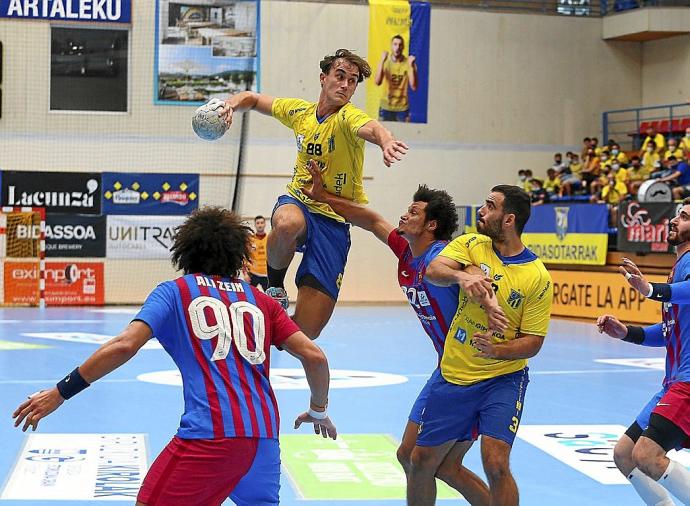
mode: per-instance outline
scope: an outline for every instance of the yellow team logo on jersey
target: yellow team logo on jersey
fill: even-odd
[[[339,273],[336,280],[336,284],[339,290],[341,288],[343,277],[343,273]]]

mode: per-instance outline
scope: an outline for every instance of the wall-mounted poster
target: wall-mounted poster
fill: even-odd
[[[229,95],[249,89],[258,91],[259,51],[259,0],[157,0],[156,22],[155,95],[157,104],[197,104],[213,98],[225,99]]]
[[[370,9],[368,61],[371,65],[373,74],[367,81],[367,92],[366,113],[380,121],[427,123],[430,23],[430,4],[426,2],[402,0],[369,0]]]

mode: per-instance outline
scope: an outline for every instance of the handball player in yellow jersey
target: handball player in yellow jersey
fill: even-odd
[[[416,59],[414,55],[405,56],[403,52],[405,48],[405,43],[402,35],[395,35],[391,41],[391,52],[384,51],[375,75],[375,83],[378,87],[385,82],[384,90],[380,100],[379,115],[379,121],[391,121],[410,122],[408,87],[413,91],[417,91],[417,70]]]
[[[460,272],[468,265],[479,265],[492,282],[497,299],[509,322],[504,331],[489,329],[486,314],[480,305],[472,300],[473,295],[460,290],[458,307],[446,337],[441,365],[441,375],[430,388],[416,444],[411,459],[412,464],[408,482],[408,505],[413,506],[434,505],[436,494],[434,475],[447,454],[458,441],[468,441],[481,434],[481,452],[484,470],[488,480],[491,505],[514,506],[518,505],[518,489],[510,471],[509,456],[522,414],[528,378],[527,359],[537,354],[542,345],[548,329],[553,292],[552,280],[540,259],[522,244],[520,235],[530,215],[530,198],[524,190],[515,186],[499,185],[494,187],[479,211],[477,227],[480,234],[468,234],[460,236],[447,245],[431,263],[426,272],[426,279],[441,286],[459,284]]]
[[[400,160],[408,148],[406,144],[394,138],[390,131],[349,102],[358,84],[371,75],[371,68],[365,60],[346,49],[339,49],[332,55],[327,55],[320,63],[321,92],[317,103],[291,98],[277,98],[249,91],[239,93],[226,100],[220,115],[230,125],[234,113],[253,109],[274,117],[294,132],[297,148],[297,156],[291,181],[287,186],[287,193],[279,197],[271,219],[272,228],[267,243],[269,288],[266,292],[287,307],[287,295],[284,289],[284,277],[296,250],[304,254],[296,275],[298,293],[293,319],[310,338],[316,339],[331,316],[339,293],[350,244],[349,224],[326,204],[313,201],[300,190],[312,180],[306,164],[312,159],[321,167],[324,186],[327,191],[361,204],[369,202],[363,187],[364,143],[368,141],[380,147],[386,167]]]

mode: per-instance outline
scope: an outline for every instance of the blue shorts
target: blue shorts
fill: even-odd
[[[351,243],[350,239],[349,224],[340,222],[320,214],[310,212],[306,205],[292,196],[282,195],[278,199],[273,212],[279,207],[286,204],[292,204],[297,206],[302,210],[307,226],[307,236],[303,245],[297,247],[297,251],[303,253],[303,257],[296,274],[295,283],[299,287],[303,278],[307,275],[312,275],[321,285],[329,296],[337,300]]]
[[[482,381],[472,385],[464,386],[448,382],[440,375],[431,386],[431,389],[422,418],[422,422],[417,439],[417,446],[437,446],[449,441],[465,441],[473,439],[475,426],[479,434],[504,441],[512,446],[520,421],[526,388],[529,380],[527,367],[519,371]]]
[[[379,108],[379,121],[410,122],[410,114],[409,110],[403,111],[390,111]]]
[[[279,441],[276,439],[260,438],[257,450],[253,462],[246,475],[241,479],[233,490],[229,497],[237,506],[270,506],[279,504],[280,476],[280,452]]]
[[[649,425],[651,414],[663,396],[665,392],[663,388],[655,394],[638,415],[635,420],[640,427],[644,431]]]
[[[422,417],[432,385],[441,375],[440,368],[437,368],[427,381],[414,403],[408,418],[408,420],[420,426],[422,422]]]

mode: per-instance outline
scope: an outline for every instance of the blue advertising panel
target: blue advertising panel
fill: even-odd
[[[185,215],[198,208],[199,190],[199,174],[152,174],[104,172],[102,181],[103,185],[103,213],[113,215]]]
[[[131,23],[131,0],[0,0],[0,18],[62,21],[77,22],[86,22]]]

